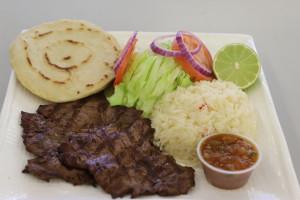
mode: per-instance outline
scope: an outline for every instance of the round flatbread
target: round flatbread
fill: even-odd
[[[56,102],[65,102],[79,99],[98,92],[102,90],[114,79],[115,75],[113,67],[121,51],[118,43],[114,37],[101,29],[101,28],[89,22],[78,20],[61,20],[55,22],[47,23],[34,27],[20,34],[12,44],[10,50],[10,61],[12,66],[19,81],[30,91],[40,97],[49,101]]]

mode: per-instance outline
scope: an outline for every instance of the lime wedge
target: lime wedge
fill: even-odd
[[[242,44],[229,44],[218,51],[214,58],[213,66],[213,70],[217,79],[225,81],[230,81],[234,83],[242,89],[245,89],[251,86],[257,79],[260,73],[261,69],[261,65],[260,60],[257,54],[254,50],[247,46]]]

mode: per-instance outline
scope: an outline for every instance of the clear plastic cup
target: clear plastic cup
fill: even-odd
[[[201,153],[201,147],[205,142],[207,139],[220,134],[214,134],[207,136],[200,141],[197,147],[197,153],[200,160],[201,161],[205,176],[208,182],[217,187],[223,189],[235,189],[239,188],[243,186],[247,183],[250,176],[252,172],[259,164],[261,160],[261,152],[259,146],[251,139],[247,137],[237,134],[231,134],[231,133],[227,135],[232,135],[241,138],[249,143],[254,146],[255,149],[257,150],[258,156],[256,161],[255,164],[246,169],[233,171],[221,169],[214,166],[210,164],[204,159],[202,154]]]

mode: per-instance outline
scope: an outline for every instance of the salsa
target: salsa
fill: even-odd
[[[218,134],[211,137],[204,141],[201,147],[201,153],[205,161],[215,167],[218,168],[231,171],[243,170],[248,168],[254,165],[258,158],[258,152],[254,145],[245,139],[244,139],[232,134]]]

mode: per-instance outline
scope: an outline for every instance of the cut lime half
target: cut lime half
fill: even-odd
[[[249,87],[256,81],[259,76],[261,69],[261,65],[260,60],[257,54],[254,50],[247,46],[243,44],[229,44],[224,47],[218,51],[214,58],[213,66],[213,70],[217,79],[225,81],[230,81],[234,83],[242,89],[245,89]]]

